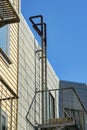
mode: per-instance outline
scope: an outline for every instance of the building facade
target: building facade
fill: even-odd
[[[87,100],[86,93],[86,86],[85,84],[73,83],[59,80],[48,60],[47,61],[47,85],[44,80],[44,89],[46,85],[46,90],[42,90],[42,71],[41,52],[40,54],[41,47],[40,45],[35,38],[24,18],[21,13],[20,9],[21,5],[19,0],[2,0],[4,1],[0,1],[0,13],[2,10],[2,16],[0,19],[0,130],[32,130],[37,129],[37,125],[42,130],[46,129],[47,130],[51,129],[60,130],[66,130],[64,129],[72,130],[76,129],[77,130],[86,130],[87,128],[87,117],[86,115],[87,107],[86,98]],[[44,110],[44,123],[43,120],[42,113]],[[42,108],[42,102],[44,102],[44,106]],[[44,98],[42,98],[42,93],[44,94]],[[76,122],[73,123],[73,117]],[[76,123],[78,126],[78,128],[75,127]],[[68,125],[67,127],[65,126]]]

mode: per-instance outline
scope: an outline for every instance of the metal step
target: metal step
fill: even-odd
[[[43,124],[38,125],[38,130],[40,129],[41,130],[64,130],[64,128],[66,128],[70,127],[68,128],[72,127],[72,129],[75,125],[75,120],[74,122],[73,118],[59,118],[55,119],[51,119],[50,122],[51,123]]]

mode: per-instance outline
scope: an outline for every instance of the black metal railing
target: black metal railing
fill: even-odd
[[[56,95],[57,97],[59,94],[59,98],[58,102],[59,106],[58,108],[55,108],[58,113],[59,110],[59,116],[57,115],[54,116],[56,117],[50,118],[50,116],[47,122],[47,124],[52,123],[53,118],[54,119],[67,118],[72,120],[70,121],[74,121],[74,125],[73,123],[74,127],[76,125],[80,130],[84,130],[85,129],[84,125],[85,125],[83,121],[81,125],[81,123],[79,119],[79,118],[81,115],[79,114],[82,114],[83,119],[85,114],[87,117],[87,112],[85,107],[80,98],[77,92],[74,87],[70,87],[72,88],[66,88],[56,89],[44,90],[43,92],[48,91],[46,92],[54,93],[52,92],[56,93],[54,92],[58,93]],[[43,91],[36,91],[35,95],[33,97],[32,101],[30,105],[27,113],[26,118],[30,125],[31,125],[35,128],[40,124],[44,124],[40,121],[42,120],[34,120],[34,117],[35,116],[33,116],[31,111],[34,111],[32,112],[37,114],[37,118],[38,118],[38,114],[40,114],[41,108],[39,111],[37,106],[37,108],[34,108],[34,104],[36,99],[36,106],[40,105],[41,107],[41,103],[38,104],[38,94],[41,94],[42,92]],[[76,114],[80,115],[77,117]],[[56,98],[55,96],[53,97]],[[61,93],[61,97],[60,95]],[[33,117],[31,117],[32,115]],[[50,121],[51,119],[51,123]],[[58,119],[57,121],[59,121]],[[45,125],[46,127],[46,124]]]

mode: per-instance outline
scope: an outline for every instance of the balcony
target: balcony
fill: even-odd
[[[66,130],[67,127],[67,129],[70,128],[73,130],[74,130],[73,128],[77,128],[75,126],[75,122],[73,118],[69,118],[67,117],[65,118],[59,118],[51,119],[49,123],[45,124],[42,124],[37,127],[41,130],[51,130],[49,129],[58,130]],[[78,129],[75,129],[76,130]]]
[[[0,27],[1,27],[7,24],[16,23],[20,21],[19,17],[17,13],[12,5],[12,4],[10,0],[0,0]]]
[[[26,117],[26,119],[30,126],[36,129],[37,130],[67,130],[65,129],[70,130],[87,130],[86,124],[87,112],[83,102],[81,101],[79,96],[76,90],[74,90],[76,89],[72,87],[70,88],[65,88],[59,89],[47,90],[43,92],[52,92],[52,91],[56,92],[55,96],[54,96],[56,100],[56,96],[58,92],[59,94],[59,105],[57,111],[58,109],[59,115],[55,114],[54,118],[53,116],[52,118],[51,115],[45,119],[43,123],[41,119],[40,121],[41,116],[40,109],[37,109],[40,107],[37,107],[38,103],[38,99],[39,93],[40,95],[42,91],[37,91],[34,96],[28,111]],[[47,115],[52,112],[52,111],[51,111],[47,109]],[[57,104],[55,104],[55,109],[56,109]],[[35,108],[35,104],[36,102],[36,106]],[[48,107],[49,109],[49,105],[47,105]],[[40,104],[39,104],[40,106],[42,105]],[[33,117],[38,117],[36,118]],[[56,101],[55,103],[57,103]],[[53,111],[55,111],[56,112],[56,110]],[[41,95],[40,96],[41,98]],[[49,98],[48,99],[49,101]]]

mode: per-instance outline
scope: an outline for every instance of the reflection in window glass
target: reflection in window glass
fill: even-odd
[[[8,32],[9,28],[7,24],[6,26],[5,26],[1,28],[0,29],[0,49],[1,47],[3,51],[7,54],[8,54],[8,49],[9,51],[8,46],[9,48],[8,40],[9,36],[8,38]]]
[[[6,120],[4,116],[2,116],[2,130],[6,130]]]

